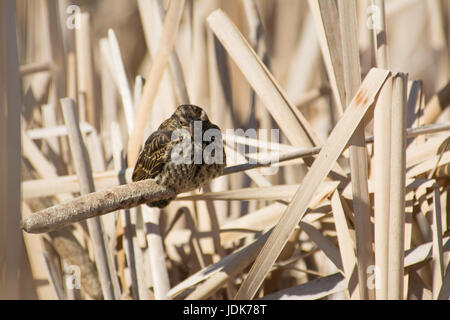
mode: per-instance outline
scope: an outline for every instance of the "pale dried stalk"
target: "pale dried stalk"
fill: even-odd
[[[405,250],[411,249],[412,243],[412,231],[413,225],[414,203],[415,199],[414,196],[415,192],[410,190],[406,193],[405,200],[405,234],[404,241],[405,239],[404,246]],[[409,273],[405,273],[403,279],[403,286],[404,290],[402,298],[406,301],[408,297],[409,283],[410,276]]]
[[[295,287],[292,287],[269,295],[262,298],[265,300],[271,300],[275,299],[280,300],[300,300],[298,299],[306,300],[319,299],[334,293],[345,290],[346,286],[346,282],[344,277],[339,273],[337,273],[332,275],[320,278]],[[405,268],[411,267],[427,260],[432,257],[432,243],[427,243],[406,251],[404,263]],[[450,250],[450,238],[446,238],[444,241],[444,250]]]
[[[220,236],[222,243],[229,243],[240,239],[246,236],[250,233],[265,231],[276,225],[287,206],[287,205],[277,202],[276,203],[228,222],[221,227]],[[304,221],[310,223],[315,221],[327,215],[326,213],[316,212],[313,210],[324,204],[323,199],[327,198],[331,193],[335,191],[338,184],[338,182],[333,182],[330,184],[322,184],[323,188],[320,188],[315,194],[309,206],[311,210],[309,211],[308,215],[305,216]],[[292,196],[298,187],[292,189]]]
[[[341,273],[336,273],[331,275],[317,279],[311,281],[297,286],[285,289],[263,297],[263,300],[314,300],[323,298],[332,294],[337,293],[346,289],[347,285],[346,279],[342,275]]]
[[[76,56],[75,52],[72,51],[67,54],[67,97],[69,97],[75,100],[76,102],[78,89],[77,86],[77,65]]]
[[[350,162],[352,182],[353,204],[355,219],[356,241],[356,248],[359,283],[363,284],[367,283],[367,268],[374,263],[374,256],[372,247],[373,237],[372,226],[370,220],[371,210],[367,179],[368,181],[367,153],[365,143],[364,123],[361,123],[355,131],[354,135],[350,140]],[[356,0],[338,0],[338,4],[342,42],[344,78],[346,98],[345,105],[349,105],[353,96],[355,95],[361,83],[361,75],[359,53],[359,48],[357,35],[356,4]],[[367,285],[359,285],[361,299],[370,299],[369,291]]]
[[[304,221],[300,221],[299,225],[303,231],[307,234],[311,241],[313,241],[318,247],[327,257],[334,265],[339,270],[343,271],[343,266],[342,261],[339,250],[328,238],[323,235],[321,231],[320,231],[311,224]]]
[[[24,200],[27,199],[56,195],[62,193],[79,192],[79,186],[77,176],[61,176],[50,179],[38,179],[22,182]],[[289,152],[283,153],[276,157],[272,158],[263,159],[258,163],[252,164],[248,163],[227,167],[224,172],[225,175],[241,172],[248,170],[266,166],[270,163],[276,165],[283,162],[316,155],[321,151],[321,147],[300,149]],[[93,174],[96,190],[119,185],[119,180],[124,179],[127,183],[131,182],[131,176],[133,168],[117,171],[109,171]],[[426,157],[434,153],[438,143],[434,143],[431,139],[429,146],[428,144],[418,149],[412,149],[408,153],[408,167],[419,163]],[[450,122],[435,124],[417,128],[407,129],[407,138],[415,137],[421,134],[428,134],[446,131],[450,130]],[[53,132],[46,133],[29,130],[35,138],[51,136]],[[83,132],[89,133],[92,127],[88,125],[84,126],[82,122],[81,127]],[[366,139],[366,143],[373,143],[374,137],[369,135]],[[57,134],[64,133],[65,129],[59,132],[59,128]],[[421,174],[414,171],[415,175]],[[438,169],[437,173],[441,172]]]
[[[326,144],[308,172],[301,185],[280,221],[273,231],[266,244],[259,254],[252,268],[235,297],[237,299],[251,299],[256,293],[264,279],[286,243],[290,235],[304,215],[308,205],[316,189],[325,178],[332,168],[345,146],[369,108],[374,102],[376,96],[389,74],[389,72],[377,69],[372,69],[351,104],[347,109],[342,118],[330,135]]]
[[[144,221],[147,231],[147,242],[149,247],[147,251],[150,256],[150,265],[152,276],[155,299],[158,300],[169,299],[168,293],[170,288],[170,284],[168,272],[166,265],[165,257],[166,257],[159,226],[159,222],[160,210],[156,208],[151,208],[146,206],[142,208]]]
[[[393,77],[392,120],[392,142],[390,166],[391,166],[390,183],[391,194],[390,199],[389,228],[389,252],[388,261],[389,265],[388,278],[388,298],[398,300],[403,299],[403,279],[404,269],[403,265],[404,257],[405,227],[405,192],[406,188],[405,184],[406,174],[406,103],[407,75],[403,74],[399,74]]]
[[[430,19],[431,29],[430,36],[431,37],[430,42],[433,48],[438,51],[446,49],[446,38],[445,29],[444,14],[443,9],[439,0],[432,0],[427,2]]]
[[[376,299],[387,299],[388,273],[388,238],[389,232],[390,180],[390,167],[389,169],[391,144],[390,140],[391,120],[391,112],[390,108],[391,104],[392,89],[386,89],[386,94],[382,90],[382,96],[379,100],[380,104],[376,106],[374,117],[374,133],[375,141],[379,142],[374,144],[374,159],[373,157],[376,186],[374,205],[375,211],[375,261],[378,272],[380,287],[376,291]],[[373,37],[377,67],[387,69],[389,65],[387,44],[386,27],[385,4],[385,0],[372,0],[372,4],[378,9],[377,19],[373,22]]]
[[[220,242],[220,221],[217,213],[216,204],[211,201],[204,201],[196,204],[201,204],[204,206],[204,210],[207,212],[208,230],[212,232],[211,238],[213,246],[213,250],[218,253],[219,256],[222,257],[226,256],[226,253]],[[211,192],[211,184],[207,184],[203,186],[204,192]],[[202,216],[198,216],[198,221]]]
[[[429,174],[433,171],[441,177],[447,177],[449,173],[448,166],[450,162],[450,151],[445,152],[445,153],[434,156],[427,160],[422,162],[411,168],[408,168],[406,176],[409,178],[417,177],[425,173]]]
[[[374,205],[375,227],[374,239],[375,241],[375,261],[378,272],[378,278],[380,286],[376,291],[376,299],[387,299],[388,272],[389,214],[390,179],[391,127],[391,110],[392,88],[392,79],[388,79],[380,94],[374,113],[374,148],[373,167],[375,186]]]
[[[105,152],[105,157],[110,158],[112,153],[113,143],[111,135],[112,130],[110,125],[117,119],[117,102],[119,94],[117,92],[117,86],[115,83],[115,79],[113,75],[112,67],[109,62],[112,60],[110,56],[108,41],[105,37],[99,41],[99,53],[102,57],[101,62],[101,68],[100,76],[101,88],[100,86],[102,108],[101,135]]]
[[[82,194],[87,194],[95,191],[88,155],[82,138],[78,123],[75,104],[71,98],[61,99],[64,119],[68,129],[70,146],[76,170],[80,183],[80,189]],[[89,232],[94,250],[94,255],[102,286],[104,298],[108,300],[114,299],[114,290],[112,284],[110,268],[109,270],[107,247],[104,240],[102,227],[99,218],[95,218],[87,221]]]
[[[385,4],[385,0],[372,0],[372,5],[376,7],[378,11],[378,13],[372,22],[373,24],[373,34],[375,46],[376,54],[376,63],[377,67],[387,69],[389,66],[388,49],[387,45],[386,26]]]
[[[98,117],[95,108],[94,91],[94,70],[92,58],[92,50],[90,33],[91,27],[89,13],[82,13],[80,19],[80,28],[75,29],[75,31],[77,62],[77,70],[78,90],[86,95],[87,120],[95,127],[98,128]]]
[[[116,79],[115,83],[116,83],[122,100],[122,104],[125,116],[128,132],[129,135],[131,135],[133,129],[133,125],[135,120],[134,107],[131,91],[131,88],[126,74],[124,65],[121,53],[119,44],[115,34],[114,30],[110,29],[108,31],[108,40],[112,63],[113,70],[112,74]]]
[[[191,233],[191,238],[193,250],[195,254],[201,269],[205,268],[205,261],[204,256],[200,242],[199,236],[199,232],[197,228],[196,223],[190,211],[187,207],[183,207],[179,209],[185,217],[187,226],[190,229]]]
[[[434,175],[437,178],[446,178],[450,176],[450,164],[448,163],[438,168],[437,167]]]
[[[433,184],[433,223],[432,230],[433,234],[432,269],[433,273],[432,286],[433,299],[438,299],[439,293],[443,284],[444,274],[445,271],[443,251],[442,226],[442,216],[440,200],[440,193],[438,184]]]
[[[163,22],[165,15],[163,4],[161,0],[150,1],[144,0],[137,1],[147,46],[151,55],[155,56],[157,48],[155,42],[160,39]],[[179,104],[185,104],[189,103],[189,96],[187,91],[181,66],[176,48],[172,52],[169,61],[170,74],[175,94]],[[165,85],[163,79],[162,86]]]
[[[246,170],[245,173],[248,177],[254,181],[258,186],[271,186],[271,184],[266,177],[262,175],[262,174],[255,170]],[[237,163],[242,162],[240,163],[245,163],[246,161],[245,157],[238,151],[236,151],[224,144],[224,148],[227,155],[228,154],[227,162],[230,163],[235,160]]]
[[[208,51],[209,73],[210,84],[209,82],[210,91],[211,119],[222,128],[234,128],[236,121],[234,112],[232,108],[232,95],[230,79],[230,71],[225,58],[224,60],[225,51],[211,30],[207,29]]]
[[[280,152],[282,151],[286,152],[291,151],[296,151],[300,149],[287,144],[278,143],[261,139],[256,139],[231,133],[225,133],[221,135],[225,141],[230,144],[237,144],[246,145],[258,148],[267,149],[274,151]]]
[[[324,0],[309,0],[309,6],[314,17],[316,26],[316,30],[325,64],[328,76],[330,80],[330,84],[335,102],[337,106],[337,116],[340,118],[343,114],[345,98],[345,88],[343,80],[344,78],[344,72],[342,62],[342,45],[341,34],[339,26],[339,16],[337,8],[337,2]]]
[[[41,238],[41,244],[43,249],[42,252],[42,257],[44,261],[44,264],[46,268],[48,276],[48,279],[56,295],[59,300],[64,300],[65,296],[63,287],[59,273],[57,268],[55,265],[54,261],[56,261],[54,251],[49,241],[45,238]]]
[[[32,235],[25,233],[23,233],[24,244],[32,273],[34,282],[40,279],[45,279],[47,275],[45,265],[43,260],[41,256],[42,254],[42,235]],[[46,300],[54,300],[57,298],[54,291],[52,289],[49,282],[44,282],[36,286],[36,292],[39,299]],[[32,212],[28,205],[24,202],[22,202],[22,218],[23,218],[32,214]]]
[[[123,237],[117,237],[118,241],[122,240],[125,253],[127,259],[130,272],[132,293],[133,299],[142,299],[145,293],[142,287],[139,283],[143,284],[142,278],[138,280],[139,275],[137,271],[139,267],[136,262],[137,255],[139,254],[140,249],[136,242],[135,227],[131,222],[131,212],[128,210],[120,210],[118,213],[118,219],[122,219],[123,231]],[[113,160],[115,170],[120,170],[123,164],[122,157],[123,146],[122,143],[122,138],[117,123],[113,122],[111,126],[113,141],[116,141],[113,145]],[[116,237],[116,222],[113,216],[108,216],[113,219],[110,223],[111,229],[111,236]],[[119,266],[119,271],[122,266]]]
[[[56,3],[49,0],[47,0],[42,2],[43,6],[44,20],[45,24],[43,32],[49,48],[49,59],[54,67],[51,70],[53,80],[52,99],[51,103],[57,103],[58,99],[65,97],[66,87],[66,67],[63,44],[64,44],[61,30],[59,26],[59,20]]]
[[[244,0],[242,3],[248,27],[248,32],[249,42],[257,54],[266,65],[270,69],[270,61],[269,56],[267,53],[267,46],[263,27],[255,0]],[[261,101],[257,97],[255,91],[251,89],[250,94],[250,106],[249,104],[250,113],[248,120],[247,127],[252,128],[257,127],[257,119],[259,119],[261,127],[268,129],[272,128],[269,115],[268,110],[261,105]]]
[[[222,10],[218,9],[208,16],[207,20],[208,24],[246,78],[249,83],[258,95],[264,105],[278,124],[290,142],[295,146],[316,146],[322,143],[308,122],[299,110],[296,109],[289,101],[285,93],[264,64],[234,24]],[[336,164],[332,173],[336,178],[345,179],[345,172]],[[307,164],[311,164],[310,158]]]
[[[434,96],[433,96],[427,104],[424,110],[424,114],[423,118],[424,120],[424,124],[430,124],[434,122],[439,116],[450,104],[450,82],[449,82]]]
[[[221,53],[224,53],[224,49],[220,46],[218,41],[214,36],[211,30],[207,29],[208,64],[209,68],[209,79],[210,119],[220,127],[223,128],[233,128],[233,112],[227,98],[231,97],[230,90],[227,90],[227,84],[229,83],[227,63],[222,59],[218,58]],[[228,214],[229,202],[222,202],[220,203],[214,203],[219,221],[223,221]],[[224,190],[229,189],[229,178],[223,177],[212,182],[211,187],[212,190]]]
[[[132,134],[129,141],[128,148],[128,163],[131,167],[136,162],[144,133],[146,127],[151,114],[151,110],[159,88],[160,83],[171,53],[175,44],[176,37],[184,6],[186,0],[171,1],[164,23],[163,31],[161,37],[158,49],[152,65],[148,79],[145,85],[140,105],[137,111],[135,123]]]
[[[178,295],[188,288],[193,286],[206,279],[206,281],[197,287],[186,299],[205,299],[212,295],[230,279],[234,278],[238,274],[252,263],[261,248],[267,239],[271,231],[269,231],[250,244],[232,253],[218,262],[203,269],[183,281],[169,291],[169,295],[173,297]]]
[[[73,265],[79,266],[82,272],[81,284],[83,289],[94,299],[102,299],[102,291],[95,265],[89,260],[87,252],[81,248],[77,240],[66,230],[58,230],[49,234],[51,238],[53,246],[61,258]],[[24,148],[24,156],[28,158],[32,165],[40,176],[47,177],[57,176],[55,167],[42,155],[40,151],[27,136],[24,132],[22,135],[22,141]],[[55,196],[58,201],[63,201],[72,199],[72,194],[59,194]],[[24,202],[22,208],[28,212],[30,210]]]
[[[56,66],[51,63],[53,62],[45,61],[43,62],[36,62],[23,65],[20,66],[20,72],[21,76],[25,76],[35,74],[33,73],[38,73],[48,71],[56,67]]]
[[[62,125],[60,126],[56,126],[41,128],[39,128],[28,130],[26,132],[29,138],[34,140],[41,139],[49,139],[58,137],[67,136],[67,127]],[[80,122],[80,129],[83,134],[89,134],[95,130],[89,123],[85,122]],[[48,107],[53,107],[49,105]]]
[[[450,298],[450,262],[447,266],[445,278],[443,280],[443,284],[441,289],[439,293],[438,299],[441,300],[449,300]]]
[[[176,47],[172,52],[170,57],[169,64],[170,69],[175,93],[178,100],[178,104],[189,104],[190,101],[184,77],[182,70],[181,65],[177,52]],[[163,0],[157,0],[158,13],[157,17],[158,16],[162,25],[165,15],[165,11],[163,5]]]
[[[305,13],[303,20],[298,43],[292,53],[289,69],[286,76],[285,89],[287,94],[292,100],[296,107],[300,108],[311,105],[309,104],[322,96],[327,97],[332,94],[330,87],[326,85],[316,89],[311,89],[318,84],[315,83],[317,75],[317,71],[321,66],[322,61],[321,50],[313,14],[310,11]],[[330,117],[333,124],[336,113],[342,114],[342,110],[336,112],[334,106]]]
[[[133,106],[136,111],[139,106],[140,102],[141,99],[144,86],[145,80],[142,76],[138,75],[139,76],[136,76],[133,94],[134,94]]]
[[[294,146],[306,146],[311,147],[320,144],[319,140],[306,120],[288,101],[282,90],[261,60],[226,14],[222,10],[218,9],[208,16],[207,21],[209,26],[238,66],[275,120]]]
[[[414,128],[420,127],[423,122],[423,111],[422,106],[423,88],[422,81],[408,81],[408,89],[407,96],[408,94],[407,111],[407,127],[416,127]],[[424,138],[416,139],[415,144],[413,139],[407,140],[407,145],[419,145],[425,143]]]
[[[43,179],[27,181],[23,181],[24,198],[25,200],[38,197],[52,196],[53,195],[57,196],[62,193],[80,192],[80,190],[78,178],[74,175],[67,176],[53,177]],[[109,171],[101,173],[94,173],[93,176],[96,190],[104,189],[109,187],[118,186],[123,179],[127,182],[131,182],[131,176],[133,169],[129,169],[125,171],[122,170],[118,171]]]
[[[285,199],[290,200],[294,195],[299,186],[298,184],[296,185],[286,185],[264,186],[253,188],[247,188],[215,192],[206,192],[202,194],[181,197],[176,200],[242,200],[240,201],[249,200],[264,200],[273,201]],[[326,181],[321,184],[321,187],[311,200],[312,204],[316,205],[333,192],[338,186],[339,182],[333,181]]]
[[[139,0],[137,2],[144,33],[146,45],[149,56],[149,65],[152,64],[157,52],[163,28],[163,23],[158,14],[158,0],[153,1]],[[153,130],[157,128],[162,120],[168,118],[176,108],[177,101],[175,91],[172,85],[171,76],[169,68],[166,68],[162,77],[160,86],[154,102],[154,107],[151,112],[152,114],[149,125],[150,129]],[[147,72],[144,76],[149,77]],[[140,106],[138,105],[136,109]]]
[[[254,233],[267,230],[276,225],[287,206],[277,202],[268,206],[247,214],[244,216],[232,220],[221,225],[220,238],[222,245],[227,247],[232,245],[233,241],[239,240],[248,236]]]
[[[52,240],[52,244],[60,257],[74,265],[81,267],[82,273],[81,284],[83,289],[94,299],[102,299],[102,291],[95,265],[87,259],[88,253],[83,251],[75,238],[66,230],[59,230],[49,234]],[[40,151],[28,137],[25,132],[22,135],[22,140],[24,155],[30,162],[39,175],[43,177],[56,177],[57,175],[55,167],[42,155]],[[55,198],[59,201],[71,200],[73,198],[71,194],[57,194]],[[24,202],[23,207],[26,211],[30,210]]]
[[[301,108],[309,106],[309,105],[322,97],[326,97],[330,95],[331,91],[329,87],[327,86],[322,86],[322,87],[315,89],[310,90],[304,93],[294,101],[294,103],[297,108]]]
[[[231,246],[233,241],[239,240],[251,234],[259,232],[264,232],[276,225],[287,206],[287,205],[278,202],[250,213],[246,215],[228,222],[221,226],[220,233],[220,239],[223,246]],[[335,190],[338,183],[336,182],[334,186],[329,185],[329,191],[325,190],[321,190],[316,193],[310,205],[310,209],[304,219],[304,221],[311,223],[316,221],[328,215],[328,213],[320,212],[322,208],[327,206],[327,202],[322,200]],[[189,240],[188,235],[189,234],[182,231],[175,234],[178,231],[173,231],[166,240],[167,244],[174,246],[185,243]],[[214,252],[206,252],[205,253],[211,254]]]
[[[80,274],[81,278],[80,280],[82,289],[92,298],[97,300],[102,299],[102,288],[95,263],[91,261],[87,250],[81,246],[69,229],[63,229],[50,233],[51,242],[53,247],[60,257],[61,257],[71,266],[76,266],[80,268]]]
[[[355,276],[356,266],[355,246],[350,234],[342,203],[338,192],[336,190],[332,197],[331,203],[339,245],[340,252],[342,260],[344,272],[346,278],[348,291],[351,299],[360,299],[358,284]]]

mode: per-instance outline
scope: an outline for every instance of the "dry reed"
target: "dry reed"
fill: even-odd
[[[334,0],[284,1],[266,0],[202,1],[122,0],[64,1],[4,0],[0,2],[0,172],[0,228],[7,231],[0,233],[0,298],[27,299],[365,299],[448,299],[450,295],[449,181],[450,155],[449,141],[450,123],[449,42],[450,4],[447,0]],[[179,105],[189,103],[201,106],[222,130],[228,162],[224,174],[199,190],[181,194],[164,209],[149,208],[143,204],[174,197],[172,191],[151,180],[131,182],[131,174],[143,140]],[[80,287],[67,286],[70,279],[80,280]],[[271,129],[279,129],[279,139],[271,138]]]

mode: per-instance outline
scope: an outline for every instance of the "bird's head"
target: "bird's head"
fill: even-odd
[[[197,106],[193,105],[180,105],[176,110],[172,116],[178,121],[180,126],[188,131],[192,135],[194,135],[194,130],[195,126],[199,127],[201,124],[202,133],[206,130],[212,125],[205,111],[201,108]]]
[[[209,122],[209,119],[205,111],[201,108],[197,106],[193,105],[180,105],[176,110],[174,114],[174,115],[179,122],[180,122],[181,126],[188,126],[192,124],[192,123],[196,121]]]

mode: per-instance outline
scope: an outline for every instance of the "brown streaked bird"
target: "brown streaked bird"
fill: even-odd
[[[156,183],[163,185],[174,190],[175,194],[191,191],[201,187],[206,183],[222,174],[226,164],[226,156],[224,151],[219,127],[211,123],[205,111],[200,107],[193,105],[180,105],[171,117],[163,122],[156,131],[149,136],[139,156],[132,175],[132,181],[138,181],[148,179],[155,179]],[[174,198],[147,203],[151,207],[165,208]],[[204,158],[204,154],[210,154],[210,158]],[[197,153],[197,157],[194,156],[194,149]],[[217,150],[223,154],[216,153]],[[180,154],[184,155],[178,158]]]

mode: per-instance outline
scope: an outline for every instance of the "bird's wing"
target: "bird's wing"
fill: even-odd
[[[163,130],[158,130],[153,132],[147,140],[141,153],[140,154],[133,172],[132,179],[134,181],[138,181],[147,179],[154,178],[161,172],[166,161],[167,149],[169,147],[171,140],[171,132]]]

